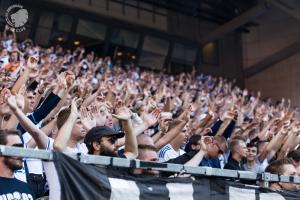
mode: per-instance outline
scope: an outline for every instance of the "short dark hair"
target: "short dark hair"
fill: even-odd
[[[251,148],[254,147],[258,148],[256,143],[253,143],[251,142],[247,144],[247,148]]]
[[[189,152],[193,150],[191,147],[193,145],[197,145],[199,140],[201,139],[201,135],[192,135],[185,147],[185,152]]]
[[[287,155],[287,158],[289,158],[295,161],[295,162],[299,162],[300,160],[300,150],[292,150],[294,151],[290,151]]]
[[[70,108],[66,108],[62,110],[61,110],[58,115],[57,118],[57,128],[59,129],[64,125],[68,118],[71,112],[71,109]]]
[[[284,172],[284,165],[293,164],[293,161],[291,159],[287,158],[282,158],[284,159],[276,160],[274,161],[269,164],[265,170],[265,172],[270,172],[268,173],[282,175]]]
[[[7,143],[7,136],[12,135],[16,135],[20,137],[20,134],[18,130],[14,129],[0,129],[0,145],[6,145]]]

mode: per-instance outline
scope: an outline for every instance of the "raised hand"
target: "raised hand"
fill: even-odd
[[[39,84],[37,89],[38,93],[43,94],[47,87],[51,85],[51,82],[49,81],[41,81],[41,83]]]
[[[37,64],[39,60],[39,57],[37,56],[30,56],[27,61],[27,67],[31,68],[32,69],[37,67]]]
[[[12,95],[6,99],[6,102],[12,111],[13,111],[17,110],[18,106],[17,104],[16,97]]]
[[[11,93],[9,89],[5,88],[1,91],[0,96],[0,105],[1,105],[5,103],[6,103],[7,99],[7,98],[11,96]]]
[[[113,114],[112,116],[120,120],[122,120],[126,121],[130,119],[132,115],[132,113],[130,109],[125,106],[124,102],[120,101],[118,101],[116,108],[116,114]]]
[[[96,122],[96,126],[104,126],[106,124],[107,120],[107,114],[106,116],[107,108],[106,110],[105,106],[100,106],[98,109],[97,106],[93,105],[91,108],[91,113]]]
[[[180,119],[187,123],[190,121],[190,110],[188,109],[184,111],[180,117],[182,118]]]
[[[66,83],[67,87],[70,88],[74,85],[75,77],[74,73],[71,71],[66,71],[65,75]]]
[[[20,93],[18,93],[15,98],[16,98],[16,102],[18,107],[22,110],[24,109],[25,105],[25,101],[24,96]]]
[[[223,121],[227,119],[228,120],[232,120],[236,118],[237,116],[237,112],[233,111],[229,111],[231,110],[227,111],[226,111],[221,118]]]
[[[36,67],[32,67],[31,70],[31,74],[30,72],[29,77],[33,79],[38,77],[39,75],[39,69]]]
[[[78,111],[79,104],[83,101],[82,100],[81,98],[75,98],[72,100],[71,107],[71,111],[70,115],[76,118],[77,119],[80,115],[80,113]]]
[[[243,95],[245,98],[248,94],[248,90],[246,89],[244,89],[243,94]]]
[[[88,111],[86,107],[82,108],[81,107],[80,114],[81,122],[86,130],[88,131],[89,130],[96,126],[96,120],[93,116],[91,112]]]
[[[158,119],[160,114],[160,110],[158,109],[153,110],[151,113],[147,113],[142,116],[142,118],[144,122],[145,123],[146,123],[148,127],[154,126],[154,125],[158,123]]]
[[[210,144],[214,141],[213,140],[211,136],[202,136],[200,142],[200,150],[206,152],[208,151],[208,144]]]
[[[62,75],[59,80],[58,85],[57,85],[59,89],[66,89],[67,88],[67,84],[66,77],[65,75]]]

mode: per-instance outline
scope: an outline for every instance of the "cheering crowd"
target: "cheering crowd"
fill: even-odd
[[[192,72],[175,75],[143,70],[133,64],[123,65],[119,62],[113,62],[110,57],[100,58],[93,52],[86,52],[82,46],[71,51],[58,46],[42,48],[28,40],[17,43],[14,31],[5,29],[1,37],[0,62],[1,83],[0,104],[0,145],[52,150],[56,150],[66,153],[78,153],[110,156],[148,161],[182,164],[192,166],[204,166],[223,169],[244,170],[260,173],[265,172],[289,176],[300,176],[300,113],[297,107],[292,108],[290,100],[273,101],[269,98],[263,99],[260,92],[252,92],[235,86],[234,82],[221,77],[215,77],[198,74],[194,68]],[[13,188],[19,188],[21,194],[27,194],[28,199],[45,196],[47,192],[46,182],[49,177],[45,177],[43,163],[39,160],[0,156],[0,195],[7,194]],[[279,182],[270,184],[271,189],[300,189],[299,185]],[[136,169],[133,174],[149,176],[163,176],[158,171],[140,169]]]

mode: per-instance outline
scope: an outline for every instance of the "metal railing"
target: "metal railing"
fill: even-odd
[[[238,171],[234,170],[220,169],[208,167],[194,167],[177,164],[165,163],[148,162],[137,160],[131,160],[123,158],[110,157],[102,156],[91,155],[77,154],[65,154],[83,163],[117,167],[149,169],[182,174],[187,174],[216,177],[233,179],[242,180],[253,180],[260,181],[263,187],[268,187],[269,182],[280,182],[293,183],[300,184],[300,176],[285,176],[267,173],[263,173],[261,174],[248,171]],[[31,149],[27,149],[15,147],[0,145],[0,156],[12,156],[28,158],[32,158],[44,160],[49,161],[53,160],[53,151]]]

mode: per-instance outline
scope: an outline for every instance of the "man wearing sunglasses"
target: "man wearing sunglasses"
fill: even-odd
[[[105,156],[120,157],[127,158],[126,155],[126,151],[123,155],[117,151],[117,148],[116,143],[117,139],[124,137],[124,133],[122,132],[116,132],[112,129],[107,126],[97,126],[88,131],[87,135],[85,137],[84,142],[86,145],[88,149],[88,154],[98,155]]]
[[[23,168],[23,159],[18,157],[12,157],[0,156],[0,196],[5,199],[26,199],[31,200],[35,199],[32,192],[27,184],[19,180],[14,177],[14,171],[19,170]],[[23,147],[20,136],[18,131],[14,130],[0,130],[0,145],[12,146],[17,147]]]

